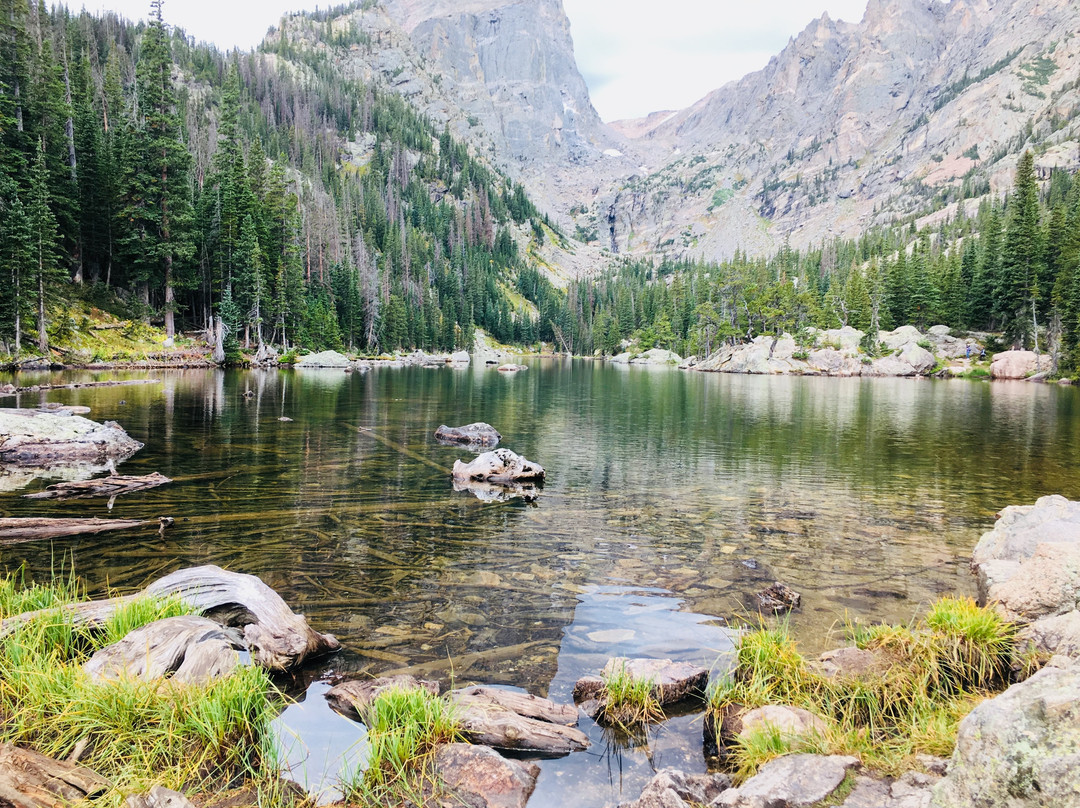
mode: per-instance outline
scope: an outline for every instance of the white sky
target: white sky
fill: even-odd
[[[588,84],[592,101],[604,120],[642,116],[655,110],[684,108],[721,85],[760,68],[813,19],[826,10],[835,19],[859,22],[868,0],[758,0],[666,0],[659,4],[652,0],[562,0],[571,23],[578,65]],[[222,49],[254,47],[284,12],[317,5],[311,0],[165,0],[164,13],[167,23],[181,27],[198,40],[212,41]],[[90,12],[107,8],[133,20],[147,17],[150,0],[81,0]],[[66,0],[73,9],[80,7],[80,0]],[[321,7],[337,4],[323,1]]]

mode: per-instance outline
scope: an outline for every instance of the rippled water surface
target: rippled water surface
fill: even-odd
[[[88,405],[95,420],[115,419],[147,446],[119,469],[128,475],[161,471],[175,483],[118,499],[110,514],[104,501],[37,502],[20,498],[50,482],[11,472],[0,477],[0,504],[8,516],[173,516],[177,522],[161,536],[150,530],[0,548],[5,568],[26,564],[38,575],[66,557],[93,589],[132,589],[181,566],[211,563],[260,576],[316,627],[339,636],[346,651],[291,683],[299,701],[281,718],[297,777],[332,782],[338,754],[362,747],[363,729],[329,712],[322,697],[329,674],[373,675],[407,670],[444,681],[495,683],[568,700],[574,680],[618,653],[692,660],[722,671],[731,648],[731,626],[750,613],[753,593],[777,579],[803,593],[803,606],[790,620],[805,650],[824,650],[830,630],[846,619],[906,621],[941,593],[974,593],[966,557],[999,508],[1053,492],[1080,498],[1080,394],[1074,389],[1021,383],[744,377],[609,366],[583,361],[534,361],[527,372],[508,376],[489,369],[378,369],[363,375],[337,371],[149,372],[161,385],[57,391],[3,403],[32,407],[42,400]],[[654,767],[703,768],[700,716],[673,717],[644,742],[624,743],[585,721],[594,743],[589,752],[546,762],[531,806],[602,806],[635,797]],[[484,502],[450,484],[449,468],[469,452],[436,444],[434,429],[481,420],[503,433],[503,445],[545,466],[549,476],[538,501]],[[21,374],[18,384],[111,378],[117,374]]]

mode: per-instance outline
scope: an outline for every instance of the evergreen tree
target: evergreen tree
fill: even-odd
[[[1035,177],[1033,156],[1029,150],[1021,158],[1017,168],[1013,194],[1010,198],[1000,271],[995,291],[997,313],[1007,341],[1018,347],[1028,347],[1031,343],[1036,325],[1036,307],[1039,295],[1039,277],[1042,255],[1038,185]]]

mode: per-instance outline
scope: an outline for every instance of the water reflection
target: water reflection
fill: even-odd
[[[735,623],[752,610],[752,593],[779,579],[804,595],[791,622],[805,648],[824,650],[829,629],[846,618],[905,621],[942,592],[974,592],[966,557],[999,508],[1053,492],[1080,498],[1080,391],[1029,384],[742,377],[546,360],[511,378],[492,369],[377,369],[363,375],[334,371],[138,372],[132,378],[158,377],[162,384],[58,391],[33,398],[91,407],[94,420],[115,419],[147,447],[122,465],[125,475],[160,471],[175,483],[118,499],[110,515],[103,501],[31,502],[13,492],[0,495],[5,516],[176,517],[173,528],[0,548],[0,564],[46,576],[58,558],[69,557],[93,590],[132,589],[183,565],[212,563],[259,575],[319,629],[337,634],[346,646],[334,669],[365,676],[406,670],[442,680],[506,685],[567,699],[569,676],[621,648],[618,638],[653,620],[671,633],[686,613]],[[437,426],[488,421],[503,434],[502,445],[542,464],[549,474],[539,499],[486,502],[454,490],[448,469],[472,453],[434,441]],[[543,789],[531,805],[556,804],[563,787],[597,771],[573,758],[543,772]],[[661,598],[664,607],[616,614],[605,605],[608,585],[622,587],[616,598]],[[643,751],[615,749],[596,765],[611,766],[613,784]],[[683,732],[673,724],[659,728],[648,749],[654,763],[666,742]],[[36,374],[37,381],[101,380],[105,374]],[[694,622],[719,634],[696,651],[723,654],[722,627]]]

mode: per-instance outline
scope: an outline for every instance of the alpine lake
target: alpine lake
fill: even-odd
[[[290,777],[331,801],[340,769],[364,760],[365,728],[329,710],[323,696],[335,678],[409,672],[455,686],[479,683],[513,687],[568,703],[577,677],[597,673],[612,655],[668,658],[702,664],[719,677],[728,670],[738,626],[758,621],[754,593],[779,580],[802,593],[802,606],[787,618],[805,654],[841,645],[846,622],[909,622],[942,594],[975,594],[967,558],[999,509],[1053,493],[1080,499],[1080,390],[1052,385],[950,381],[731,376],[563,359],[533,359],[527,371],[508,375],[487,367],[375,369],[362,374],[332,370],[75,372],[18,374],[18,385],[151,377],[161,384],[64,390],[3,399],[5,406],[34,407],[46,401],[89,406],[93,420],[116,420],[146,447],[117,469],[123,474],[163,473],[175,482],[115,500],[34,501],[21,498],[53,481],[6,470],[0,478],[4,516],[174,517],[172,527],[0,547],[0,565],[45,580],[54,569],[74,570],[92,593],[130,592],[179,567],[209,564],[258,575],[319,631],[336,634],[345,649],[279,684],[291,697],[276,725]],[[638,738],[621,737],[581,717],[593,746],[586,752],[540,761],[542,772],[529,808],[610,806],[636,797],[655,771],[669,766],[703,772],[702,715],[673,715]],[[486,502],[452,485],[450,467],[471,452],[435,442],[436,427],[486,421],[503,433],[502,445],[546,467],[547,479],[537,499]]]

